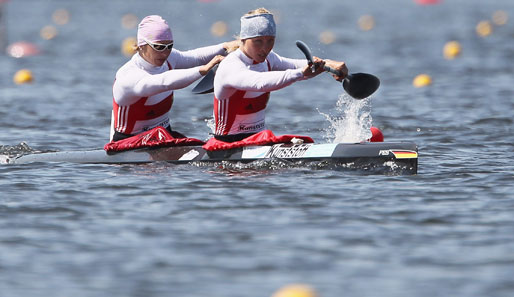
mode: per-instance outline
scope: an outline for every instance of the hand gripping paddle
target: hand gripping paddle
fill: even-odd
[[[375,92],[378,88],[380,84],[380,80],[375,76],[370,74],[364,73],[353,73],[346,76],[342,83],[345,90],[350,96],[356,99],[363,99],[368,97]],[[313,61],[312,54],[308,46],[302,41],[298,40],[296,43],[297,47],[302,51],[309,62],[314,67]],[[338,75],[342,74],[340,72],[334,69],[324,65],[324,70],[332,73]]]

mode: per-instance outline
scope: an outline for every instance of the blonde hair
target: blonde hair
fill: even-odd
[[[227,54],[232,52],[236,50],[240,47],[241,47],[242,43],[241,38],[240,40],[239,36],[234,36],[234,37],[238,42],[237,44],[227,47],[226,52]]]
[[[243,16],[243,17],[248,16],[262,14],[268,13],[266,14],[273,14],[270,11],[265,8],[263,8],[261,7],[250,11],[244,15]]]

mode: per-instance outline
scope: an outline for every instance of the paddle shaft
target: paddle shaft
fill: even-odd
[[[324,66],[324,70],[333,74],[340,76],[342,75],[342,72],[339,71],[335,69],[328,66]]]
[[[303,42],[301,41],[297,41],[296,44],[299,49],[303,52],[309,62],[309,64],[312,64],[312,69],[314,72],[314,64],[313,57],[311,51],[307,45]],[[328,72],[332,73],[336,75],[341,76],[342,74],[341,72],[335,69],[328,66],[324,66],[324,70]]]

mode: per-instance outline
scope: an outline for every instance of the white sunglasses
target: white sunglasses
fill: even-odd
[[[162,44],[149,42],[148,40],[144,39],[145,42],[151,47],[155,50],[159,52],[161,52],[165,50],[172,50],[174,43],[172,42],[168,44]]]

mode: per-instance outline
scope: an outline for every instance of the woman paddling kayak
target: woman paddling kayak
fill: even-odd
[[[265,129],[265,110],[271,91],[278,90],[298,81],[312,78],[321,73],[325,64],[341,72],[342,76],[333,75],[336,80],[342,81],[348,72],[345,63],[331,60],[323,60],[314,56],[315,71],[314,72],[306,60],[285,58],[272,51],[274,45],[276,33],[276,27],[273,16],[266,8],[259,8],[244,15],[241,19],[241,27],[240,34],[241,44],[239,49],[228,55],[220,64],[214,80],[214,115],[215,125],[214,138],[226,142],[233,142],[241,140]]]
[[[187,51],[180,51],[173,48],[174,42],[172,32],[168,24],[161,16],[153,15],[144,18],[138,26],[137,37],[137,51],[130,60],[117,71],[113,89],[113,108],[111,124],[110,141],[116,141],[121,140],[159,126],[166,128],[174,138],[184,138],[184,135],[171,129],[170,120],[168,115],[173,103],[174,90],[185,88],[204,75],[214,66],[220,62],[226,54],[227,50],[237,46],[238,40]]]

